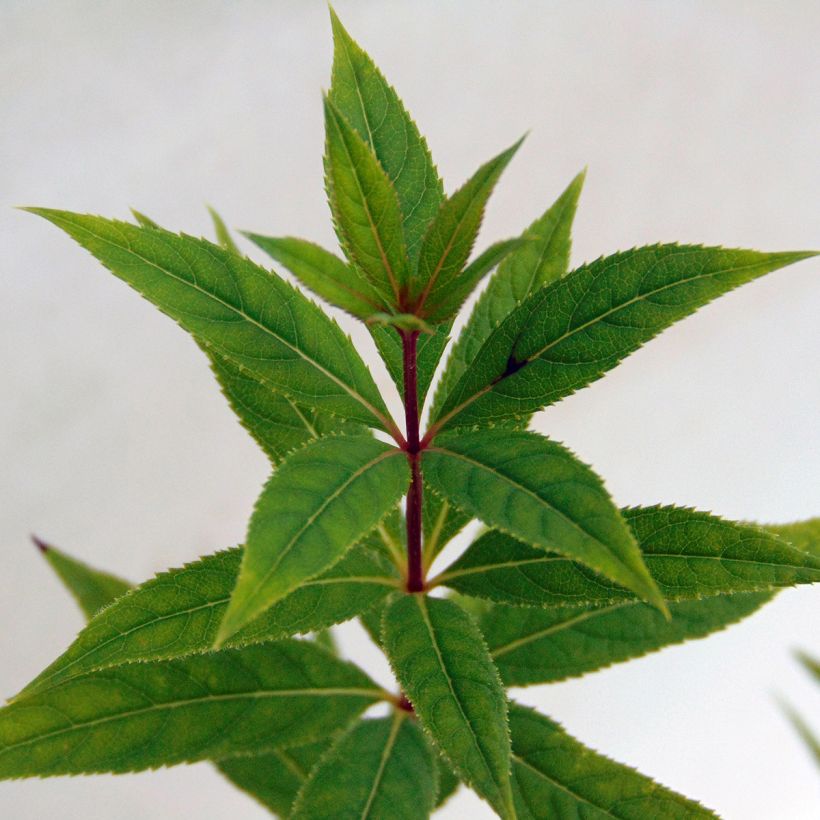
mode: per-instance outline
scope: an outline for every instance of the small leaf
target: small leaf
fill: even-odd
[[[648,507],[621,510],[636,539],[650,573],[667,601],[694,599],[711,595],[764,590],[820,581],[820,560],[798,550],[771,534],[757,527],[738,524],[686,508]],[[588,603],[610,603],[635,598],[629,592],[565,557],[533,548],[497,531],[490,531],[478,539],[436,580],[460,592],[512,605],[541,606]]]
[[[218,244],[226,250],[241,256],[241,253],[235,242],[231,236],[226,224],[222,218],[214,208],[208,205],[208,210],[212,220]]]
[[[347,311],[357,318],[364,319],[389,305],[355,266],[346,263],[334,254],[313,243],[301,239],[290,237],[277,238],[248,232],[244,235],[286,268],[303,284],[329,303]]]
[[[235,586],[243,551],[237,548],[206,557],[178,569],[164,572],[129,592],[96,616],[78,636],[68,649],[23,690],[22,695],[49,688],[70,678],[95,670],[134,662],[167,659],[209,651]],[[368,609],[395,589],[397,579],[384,559],[363,545],[355,548],[323,575],[306,582],[228,640],[225,645],[233,648],[315,631],[350,618]]]
[[[429,486],[425,484],[423,500],[423,534],[424,566],[429,569],[434,560],[441,551],[452,539],[471,520],[471,516],[452,506],[448,500],[432,491]]]
[[[471,251],[480,227],[487,201],[499,177],[520,146],[522,139],[479,168],[467,183],[443,203],[427,230],[421,247],[417,271],[412,284],[411,297],[414,311],[423,316],[437,317],[440,321],[449,317],[441,307],[451,296],[454,285],[458,288],[458,282]]]
[[[330,437],[312,442],[289,457],[271,477],[262,492],[251,519],[238,581],[217,637],[218,645],[304,582],[329,569],[356,543],[378,524],[406,491],[409,480],[409,469],[404,452],[364,435]]]
[[[585,265],[535,292],[517,308],[491,333],[472,363],[449,393],[434,420],[436,429],[484,424],[524,416],[556,402],[594,381],[667,327],[724,293],[766,273],[815,255],[811,252],[763,253],[696,246],[658,245],[622,252]]]
[[[331,18],[334,40],[334,55],[331,86],[329,96],[333,104],[371,148],[395,188],[402,214],[403,232],[410,260],[414,266],[421,239],[428,224],[435,215],[443,196],[442,185],[432,161],[426,143],[395,92],[366,53],[354,42],[331,8]]]
[[[408,260],[402,232],[402,220],[396,192],[371,149],[329,100],[325,99],[326,145],[326,177],[331,208],[341,244],[348,258],[357,265],[380,296],[383,303],[399,309],[403,307],[405,290],[408,283]]]
[[[310,742],[337,730],[382,697],[381,689],[355,666],[336,659],[309,641],[285,641],[175,660],[125,665],[80,676],[48,690],[24,698],[0,710],[0,779],[67,774],[138,771],[159,766],[260,752]]]
[[[218,770],[237,787],[251,796],[262,805],[281,817],[287,817],[298,792],[313,767],[327,750],[329,744],[323,740],[315,743],[284,749],[279,749],[267,754],[229,758],[216,763]]]
[[[151,218],[131,207],[131,212],[138,224],[143,227],[152,228],[160,228],[160,225]]]
[[[773,597],[772,591],[718,596],[669,604],[671,617],[668,621],[656,610],[645,604],[625,601],[611,604],[583,605],[541,609],[494,605],[482,619],[482,627],[494,660],[507,687],[554,682],[578,676],[688,640],[703,637],[737,622],[753,613]]]
[[[59,226],[120,277],[196,337],[201,342],[299,404],[319,408],[354,421],[384,429],[394,428],[372,377],[350,341],[330,318],[283,280],[249,261],[203,240],[151,228],[139,228],[123,222],[47,209],[28,209]]]
[[[405,714],[398,713],[391,717],[360,721],[336,742],[328,754],[324,755],[302,787],[290,816],[293,820],[312,820],[331,817],[337,820],[426,820],[433,809],[436,795],[437,777],[433,754],[418,726]]]
[[[782,701],[780,705],[783,712],[811,754],[816,764],[820,767],[820,736],[818,736],[804,718],[792,706]]]
[[[510,728],[512,737],[513,773],[516,809],[520,820],[554,820],[558,818],[622,818],[626,820],[691,820],[695,818],[714,818],[714,814],[700,805],[664,787],[632,769],[595,752],[573,738],[558,724],[531,709],[512,703],[510,707]]]
[[[33,541],[57,575],[75,599],[85,616],[89,618],[129,590],[130,584],[118,577],[95,569],[56,549],[35,536],[31,536]]]
[[[413,314],[405,313],[392,314],[382,313],[376,313],[367,319],[369,324],[395,328],[404,331],[415,331],[426,334],[431,335],[435,333],[435,329],[428,324],[424,320]]]
[[[442,435],[423,453],[422,460],[425,481],[436,491],[489,526],[503,530],[532,545],[570,557],[630,590],[664,611],[665,604],[644,563],[634,537],[596,474],[564,447],[537,434],[520,431],[485,430],[480,432]]]
[[[436,396],[431,415],[436,419],[440,405],[474,359],[488,337],[510,312],[544,285],[566,275],[570,259],[572,225],[585,176],[585,171],[578,174],[554,204],[523,233],[521,243],[505,259],[478,300],[448,359]]]
[[[797,548],[820,559],[820,517],[793,523],[774,525],[764,525],[767,530],[780,536]]]
[[[504,692],[481,635],[471,617],[452,601],[428,598],[418,595],[401,595],[393,601],[383,618],[383,643],[394,672],[423,726],[464,782],[490,803],[501,818],[514,818],[509,775],[509,740]]]

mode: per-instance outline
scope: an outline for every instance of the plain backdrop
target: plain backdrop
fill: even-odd
[[[12,695],[63,649],[81,625],[81,616],[27,540],[31,530],[90,562],[136,580],[243,539],[245,522],[267,473],[265,460],[226,406],[198,349],[185,334],[51,226],[10,206],[34,204],[126,217],[132,205],[173,229],[209,234],[205,202],[218,206],[231,226],[334,243],[323,192],[321,90],[329,84],[332,39],[323,2],[3,1],[0,5],[0,385],[0,693]],[[575,263],[633,245],[677,240],[776,250],[820,247],[820,8],[815,2],[338,2],[337,11],[401,93],[428,140],[449,190],[528,128],[531,134],[501,182],[482,231],[482,244],[517,233],[551,202],[580,168],[590,166],[573,236]],[[820,515],[820,264],[815,260],[775,273],[724,298],[663,334],[603,380],[537,417],[537,428],[568,444],[602,474],[619,504],[678,503],[740,519],[779,522]],[[799,670],[791,654],[796,646],[820,653],[820,598],[815,590],[786,590],[771,606],[727,632],[561,685],[530,688],[515,695],[562,721],[575,736],[734,819],[813,818],[820,814],[819,774],[775,703],[778,695],[795,704],[820,729],[820,690]],[[150,774],[0,783],[0,816],[11,819],[264,818],[265,812],[203,764]],[[356,626],[339,629],[344,648],[387,684],[390,672]],[[486,805],[464,791],[441,812],[444,818],[490,818]],[[354,328],[358,347],[370,355],[369,339]]]

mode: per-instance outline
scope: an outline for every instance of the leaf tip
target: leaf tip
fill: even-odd
[[[51,548],[50,545],[41,539],[36,535],[32,533],[30,536],[32,542],[42,554],[46,554]]]

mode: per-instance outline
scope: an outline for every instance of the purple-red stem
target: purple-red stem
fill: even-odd
[[[403,351],[404,402],[406,429],[406,450],[411,469],[411,483],[408,491],[406,512],[408,563],[407,590],[411,592],[419,592],[424,590],[424,575],[422,555],[422,483],[420,458],[418,388],[417,381],[417,349],[418,331],[405,331],[401,332]]]

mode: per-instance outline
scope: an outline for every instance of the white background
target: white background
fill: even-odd
[[[267,472],[265,460],[231,416],[200,353],[187,336],[48,224],[9,206],[37,204],[125,217],[130,204],[176,230],[209,232],[204,202],[213,202],[233,226],[333,243],[321,179],[322,123],[319,91],[329,83],[331,44],[326,8],[322,2],[3,2],[0,6],[0,368],[0,692],[14,693],[69,643],[81,623],[80,615],[26,539],[32,530],[90,562],[136,580],[242,539],[247,516]],[[506,173],[487,216],[482,243],[517,233],[547,206],[581,167],[590,166],[575,229],[574,261],[649,242],[681,240],[780,250],[819,246],[820,8],[813,2],[337,2],[342,19],[394,82],[427,136],[449,190],[529,127],[533,132]],[[815,259],[774,274],[720,300],[652,342],[605,379],[538,417],[537,428],[564,441],[604,475],[618,503],[681,503],[742,519],[785,521],[820,514],[820,265]],[[802,589],[783,593],[773,605],[731,631],[563,685],[531,688],[519,696],[558,718],[578,737],[733,818],[810,818],[820,811],[817,770],[776,707],[775,694],[789,698],[820,726],[820,696],[789,655],[795,646],[820,651],[818,592]],[[264,812],[203,764],[132,776],[0,783],[0,816],[14,820],[42,818],[262,818]],[[356,627],[342,629],[343,645],[386,682],[389,675]],[[444,818],[490,817],[487,807],[464,792],[441,813]]]

